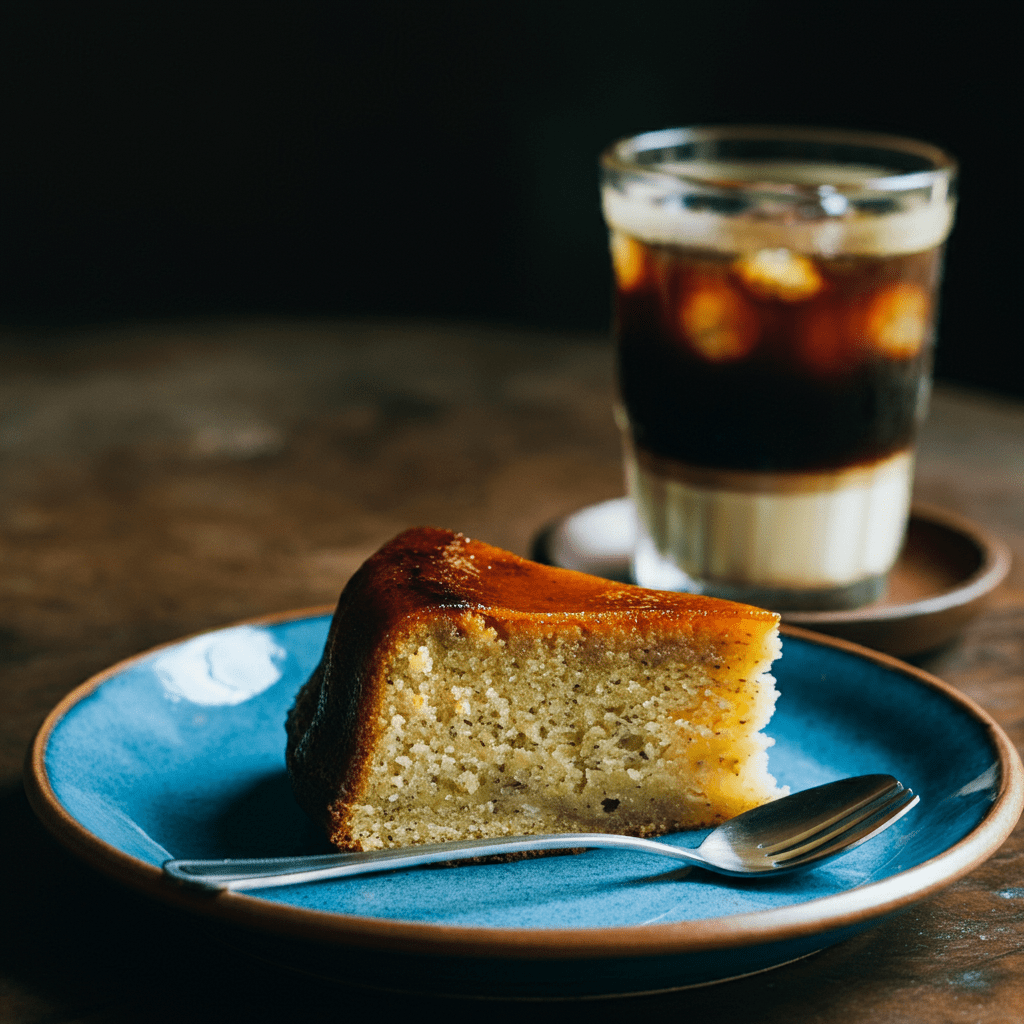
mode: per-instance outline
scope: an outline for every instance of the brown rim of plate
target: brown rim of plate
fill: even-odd
[[[242,893],[198,894],[176,886],[157,868],[121,851],[89,832],[59,802],[46,776],[45,753],[54,728],[68,712],[110,678],[154,651],[182,642],[177,640],[126,659],[87,680],[67,695],[45,718],[27,753],[24,778],[29,802],[42,823],[64,847],[100,872],[133,889],[179,909],[269,935],[334,945],[408,953],[507,959],[584,960],[681,954],[767,944],[853,927],[887,916],[953,883],[987,860],[1009,835],[1024,809],[1024,767],[1014,747],[994,720],[968,697],[930,674],[887,655],[842,640],[783,625],[782,634],[847,651],[901,673],[940,693],[983,724],[997,753],[1000,772],[999,793],[982,822],[959,842],[926,862],[878,882],[792,906],[689,922],[592,929],[516,929],[448,926],[383,920],[280,905]],[[320,607],[249,619],[232,625],[266,625],[332,613],[333,607]]]

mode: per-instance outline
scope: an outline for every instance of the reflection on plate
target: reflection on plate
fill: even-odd
[[[100,870],[160,900],[229,927],[235,940],[266,958],[332,977],[408,990],[509,997],[584,997],[657,991],[717,981],[785,963],[863,930],[970,871],[993,853],[1014,826],[1024,802],[1021,762],[1004,735],[985,713],[947,685],[894,659],[799,630],[787,630],[777,674],[782,695],[772,725],[772,769],[782,783],[800,789],[856,773],[889,772],[921,794],[922,804],[883,835],[837,861],[808,873],[754,881],[675,871],[642,855],[608,850],[508,863],[413,871],[211,897],[177,888],[159,870],[165,858],[252,856],[320,851],[324,842],[292,800],[284,765],[284,716],[322,650],[329,622],[327,614],[296,613],[219,630],[133,658],[84,683],[50,714],[35,740],[25,776],[30,799],[41,820],[67,847]]]
[[[849,640],[901,657],[921,654],[947,643],[977,614],[985,597],[1004,579],[1010,567],[1011,553],[1003,542],[967,519],[919,502],[913,507],[904,547],[888,581],[887,592],[880,600],[854,610],[782,612],[783,621]],[[585,508],[553,525],[536,539],[534,556],[537,560],[622,581],[631,582],[631,561],[635,535],[633,511],[628,498],[618,498]]]

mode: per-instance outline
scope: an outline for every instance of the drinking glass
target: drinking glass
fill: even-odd
[[[875,134],[800,128],[737,126],[668,129],[617,141],[601,157],[602,199],[615,278],[615,333],[626,478],[639,523],[633,571],[640,585],[712,594],[783,610],[850,608],[878,599],[900,550],[909,514],[916,433],[925,415],[929,393],[943,247],[954,218],[956,162],[944,152],[921,141]]]

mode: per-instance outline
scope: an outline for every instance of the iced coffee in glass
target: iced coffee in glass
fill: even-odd
[[[615,279],[615,328],[627,481],[639,522],[633,574],[640,585],[703,592],[784,610],[854,608],[878,598],[900,549],[909,513],[915,436],[928,402],[943,246],[954,216],[956,168],[953,159],[931,145],[897,137],[806,129],[727,127],[664,130],[620,141],[602,155],[602,195]]]

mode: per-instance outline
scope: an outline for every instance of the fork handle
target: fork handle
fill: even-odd
[[[627,849],[699,864],[705,861],[695,851],[637,837],[614,834],[570,834],[510,836],[499,839],[477,839],[362,852],[268,858],[201,860],[175,859],[162,864],[165,874],[183,886],[204,891],[247,890],[288,885],[467,859],[530,851],[600,848]]]

